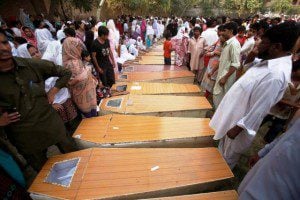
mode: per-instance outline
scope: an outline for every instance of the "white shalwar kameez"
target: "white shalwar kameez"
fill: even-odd
[[[62,45],[60,41],[53,41],[49,43],[45,53],[44,54],[42,58],[43,60],[47,60],[52,62],[56,64],[61,66],[63,65],[62,58]],[[55,96],[53,104],[62,104],[66,102],[71,96],[69,90],[65,87],[63,88],[61,88],[57,94]],[[54,87],[58,78],[59,77],[49,77],[45,82],[45,91],[47,92],[52,88]]]
[[[280,101],[290,81],[292,65],[291,55],[279,58],[264,61],[250,68],[231,88],[226,94],[221,102],[212,119],[210,125],[215,131],[214,140],[220,140],[219,149],[229,166],[233,169],[240,157],[250,146],[264,118],[275,104]],[[236,125],[245,129],[233,140],[231,139],[225,134]]]
[[[43,55],[46,50],[47,47],[49,43],[50,42],[54,40],[51,33],[47,28],[42,28],[44,29],[36,29],[35,34],[37,41],[37,45],[39,52]]]
[[[299,153],[300,151],[300,119],[298,119],[289,130],[270,144],[266,145],[258,154],[259,154],[260,159],[248,173],[240,185],[238,191],[240,196],[239,200],[284,200],[282,199],[296,200],[300,199],[300,159]]]

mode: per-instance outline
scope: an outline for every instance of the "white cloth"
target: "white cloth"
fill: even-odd
[[[47,47],[49,43],[50,42],[54,40],[51,33],[47,28],[42,28],[44,29],[36,29],[35,34],[37,40],[37,44],[39,52],[43,55],[46,50]]]
[[[225,152],[227,148],[236,149],[236,153],[239,154],[245,150],[244,143],[251,143],[255,136],[257,131],[259,128],[263,119],[275,104],[280,101],[291,79],[291,75],[292,63],[291,56],[287,56],[279,58],[264,61],[250,68],[229,90],[224,97],[215,113],[210,123],[210,127],[215,130],[214,140],[219,140],[223,138],[230,129],[237,125],[245,130],[234,140],[233,139],[235,147],[224,146]],[[227,162],[231,157],[237,155],[227,155],[225,159]],[[245,141],[239,141],[240,138]],[[226,144],[230,145],[230,142]],[[224,156],[224,150],[222,153]]]
[[[53,41],[49,43],[45,53],[44,54],[42,58],[42,59],[50,61],[58,65],[62,66],[63,62],[62,61],[62,46],[60,42],[61,41]],[[71,96],[68,89],[64,87],[65,88],[61,88],[57,94],[55,96],[53,104],[62,104],[66,102]],[[45,91],[47,92],[52,88],[54,87],[58,77],[49,77],[45,82]]]
[[[206,41],[208,46],[212,46],[213,45],[217,42],[219,38],[217,33],[214,28],[208,28],[204,31],[203,31],[201,36],[204,38],[205,38]]]
[[[255,43],[254,36],[250,38],[247,38],[244,44],[241,49],[241,55],[243,56],[247,56],[253,49],[255,45]]]
[[[155,19],[153,23],[153,24],[154,33],[157,37],[159,32],[158,26],[158,23],[156,19]]]
[[[123,27],[124,31],[124,32],[128,32],[129,28],[127,23],[124,23]]]
[[[66,36],[63,30],[59,30],[56,35],[56,36],[59,41],[65,38]]]
[[[186,27],[182,26],[178,29],[177,35],[173,38],[178,39],[182,39],[185,33],[185,28]]]
[[[270,199],[274,200],[289,199],[300,199],[300,184],[299,180],[300,174],[299,167],[300,169],[300,158],[299,154],[300,150],[300,120],[299,117],[295,124],[285,133],[279,138],[278,138],[259,152],[260,159],[248,173],[240,185],[238,190],[239,194],[239,199],[244,200],[251,200]]]
[[[164,32],[165,26],[161,23],[162,24],[158,24],[158,29],[159,27],[158,31],[159,29],[158,35],[159,33],[159,38],[161,38],[162,37]]]
[[[138,37],[137,40],[137,45],[138,49],[142,50],[146,50],[146,46],[144,45],[142,40],[141,37]]]
[[[130,60],[134,60],[135,58],[135,56],[134,56],[128,52],[128,50],[126,46],[127,45],[121,45],[120,53],[120,57],[117,58],[117,63],[123,64],[127,61]]]
[[[60,41],[50,41],[48,45],[46,50],[42,57],[42,59],[43,59],[54,62],[57,66],[58,65],[62,66],[63,62],[62,61],[62,45]]]
[[[136,44],[131,44],[129,45],[129,49],[128,49],[130,54],[134,55],[136,58],[138,56],[139,52],[135,45]]]
[[[32,58],[27,48],[28,43],[24,43],[26,44],[19,45],[17,49],[17,56],[23,58]]]
[[[151,25],[147,25],[146,33],[147,37],[149,35],[154,35],[154,30],[152,26]]]
[[[17,37],[21,37],[22,36],[21,31],[21,30],[15,27],[12,27],[11,29]]]
[[[45,18],[43,22],[47,25],[48,25],[51,32],[56,32],[56,30],[50,22],[46,19]]]
[[[17,49],[16,49],[14,44],[13,43],[9,41],[9,43],[11,47],[11,51],[13,56],[17,56],[18,54]]]

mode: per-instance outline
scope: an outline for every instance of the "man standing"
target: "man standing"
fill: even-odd
[[[210,125],[215,131],[214,140],[220,140],[219,149],[229,166],[233,169],[240,157],[250,146],[263,119],[274,105],[280,101],[291,79],[292,61],[290,53],[297,39],[298,35],[297,29],[295,23],[283,23],[270,29],[263,35],[262,40],[258,47],[258,57],[264,60],[252,67],[236,82],[223,99],[211,120]]]
[[[256,164],[248,173],[240,185],[238,190],[239,194],[239,199],[244,200],[273,199],[271,200],[292,199],[299,199],[300,195],[300,183],[299,181],[300,173],[299,169],[300,165],[300,158],[299,154],[300,148],[299,144],[300,140],[300,119],[298,118],[288,131],[271,143],[265,146],[257,155],[250,159],[250,165]]]
[[[209,47],[215,44],[218,40],[219,39],[216,28],[215,29],[216,25],[216,20],[214,19],[208,19],[206,25],[207,23],[207,28],[206,30],[202,32],[201,36],[206,40],[207,44]]]
[[[103,85],[107,87],[112,87],[113,84],[115,84],[115,79],[114,68],[112,63],[115,63],[114,58],[112,51],[110,47],[110,43],[108,39],[109,31],[106,27],[102,26],[100,26],[98,30],[98,38],[93,42],[92,49],[92,58],[96,69],[100,75],[100,78]]]
[[[213,90],[213,100],[215,108],[217,108],[223,98],[228,91],[234,83],[236,79],[236,71],[240,66],[240,54],[241,48],[240,44],[236,38],[235,35],[237,34],[237,30],[238,26],[235,22],[229,22],[224,25],[224,30],[222,33],[222,35],[226,41],[223,46],[223,49],[221,54],[220,59],[219,67],[217,76],[216,83]]]
[[[192,70],[195,74],[195,82],[197,82],[201,83],[204,74],[204,70],[203,57],[205,53],[205,49],[207,46],[206,40],[202,37],[201,36],[202,29],[199,27],[195,27],[194,30],[194,37],[190,39],[188,47],[188,52],[190,59],[190,64],[191,72]]]
[[[66,86],[71,76],[71,72],[55,65],[51,62],[33,59],[27,59],[12,57],[11,49],[4,31],[0,29],[0,78],[1,82],[0,87],[0,127],[4,129],[9,139],[17,148],[19,152],[36,171],[39,171],[47,160],[46,153],[48,147],[54,145],[58,146],[62,153],[78,150],[71,139],[67,137],[64,124],[57,112],[53,109],[52,105],[55,96],[60,89]],[[51,77],[59,77],[54,87],[46,95],[44,81]]]

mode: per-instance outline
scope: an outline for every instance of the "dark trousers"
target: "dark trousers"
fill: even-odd
[[[164,64],[167,65],[171,65],[171,58],[164,58]]]
[[[115,84],[115,75],[113,67],[109,67],[101,70],[103,70],[103,72],[104,73],[100,74],[100,79],[102,83],[105,87],[113,87],[111,86]]]
[[[48,149],[46,149],[39,152],[32,153],[20,152],[27,162],[32,168],[38,172],[42,169],[43,165],[46,163],[47,159],[47,154],[46,156],[47,150]],[[56,144],[56,145],[59,149],[61,153],[68,153],[73,152],[79,150],[74,140],[70,137],[65,137],[63,140]]]
[[[269,122],[273,123],[269,126],[269,129],[264,138],[264,141],[268,143],[271,143],[278,135],[284,131],[284,128],[287,121],[286,119],[281,119],[276,117],[272,115],[267,115],[264,119],[262,125],[268,122]]]

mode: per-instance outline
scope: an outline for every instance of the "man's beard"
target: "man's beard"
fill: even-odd
[[[263,51],[265,52],[259,52],[257,56],[259,58],[265,60],[269,58],[269,54],[268,50]]]

